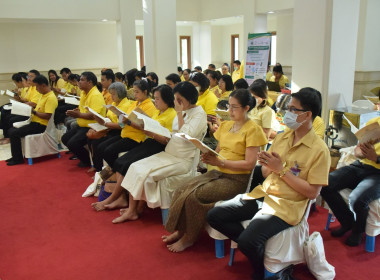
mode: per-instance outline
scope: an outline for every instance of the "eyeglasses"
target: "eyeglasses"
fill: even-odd
[[[286,109],[286,110],[293,113],[298,112],[306,112],[310,110],[301,109],[298,109],[294,107],[289,107],[287,108]]]
[[[240,108],[243,106],[234,105],[226,104],[227,111],[229,109],[233,110],[231,111],[238,109],[236,108]]]

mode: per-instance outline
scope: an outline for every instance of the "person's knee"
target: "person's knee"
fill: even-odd
[[[245,254],[245,255],[250,254],[256,254],[254,253],[261,251],[259,250],[263,250],[264,244],[260,244],[259,242],[255,242],[255,239],[252,237],[241,234],[236,241],[238,245],[239,250]]]
[[[210,209],[207,214],[206,217],[206,221],[213,227],[220,224],[222,222],[221,219],[221,215],[219,215],[218,207],[213,207],[215,208]]]

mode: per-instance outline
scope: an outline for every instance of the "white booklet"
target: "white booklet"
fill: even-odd
[[[108,110],[112,111],[115,114],[119,117],[120,115],[124,115],[127,116],[129,115],[115,106],[113,105],[104,105],[107,109]]]
[[[79,96],[70,94],[66,92],[65,96],[68,97],[72,97],[79,100],[81,98]]]
[[[3,91],[5,90],[1,90],[0,93],[2,95],[7,95],[13,98],[14,98],[15,94],[15,93],[9,90]]]
[[[73,97],[64,97],[65,102],[66,104],[79,105],[80,103],[80,102],[77,98]]]
[[[375,122],[366,126],[365,126],[356,132],[355,135],[358,139],[360,144],[361,143],[369,143],[373,145],[379,142],[380,142],[380,126],[378,122]]]
[[[147,131],[169,138],[171,138],[171,134],[170,130],[164,127],[157,121],[153,119],[148,116],[143,114],[136,111],[133,111],[129,114],[128,119],[133,122],[144,126],[144,130]]]
[[[226,110],[216,109],[215,111],[217,116],[221,119],[224,120],[231,120],[231,118],[228,112],[228,110]]]
[[[13,123],[13,127],[18,128],[22,127],[23,126],[27,125],[31,123],[31,118],[28,119],[24,121],[21,121]]]
[[[0,90],[0,95],[4,95],[5,93],[5,91],[4,90]]]
[[[209,147],[203,143],[199,140],[188,135],[184,133],[176,133],[176,135],[181,137],[185,139],[190,142],[196,147],[203,153],[207,153],[210,152],[223,159],[225,159],[225,158]]]
[[[24,116],[31,117],[32,107],[28,105],[14,100],[10,100],[11,104],[12,102],[12,107],[11,114],[19,115]]]
[[[88,126],[96,131],[100,131],[108,129],[108,128],[98,123],[89,123]]]
[[[104,121],[105,122],[109,121],[111,120],[107,118],[102,116],[98,113],[89,107],[87,105],[85,108],[91,113],[93,114]]]

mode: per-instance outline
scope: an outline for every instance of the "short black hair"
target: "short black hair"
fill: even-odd
[[[265,89],[259,84],[261,83],[252,83],[249,89],[251,92],[253,94],[263,99],[262,103],[258,104],[258,108],[262,108],[266,106],[267,104],[268,95],[267,94],[266,87]]]
[[[145,91],[147,91],[147,95],[148,97],[151,91],[151,88],[150,81],[146,79],[142,79],[140,80],[136,80],[133,84],[133,86],[137,86],[140,90],[144,92]]]
[[[239,103],[242,107],[249,106],[249,110],[248,111],[252,110],[256,105],[256,100],[255,100],[247,89],[236,89],[238,90],[234,90],[230,95],[230,97],[233,97],[237,99]]]
[[[116,79],[124,81],[125,76],[124,75],[124,74],[120,72],[116,72],[115,75],[115,79],[118,78]]]
[[[161,96],[161,98],[170,108],[174,108],[174,96],[173,91],[171,87],[165,84],[163,84],[156,87],[152,90],[154,97],[154,95],[156,91],[160,92]]]
[[[12,80],[16,82],[22,82],[22,75],[20,73],[16,73],[12,75]]]
[[[216,69],[216,66],[213,64],[209,64],[208,66],[212,68]]]
[[[72,81],[75,80],[79,82],[80,78],[81,77],[77,74],[71,74],[68,76],[68,80]]]
[[[45,76],[41,75],[38,75],[38,77],[37,75],[35,79],[34,77],[33,83],[40,85],[44,85],[48,86],[49,85],[49,81],[48,80]]]
[[[28,73],[24,72],[18,72],[18,74],[20,74],[23,79],[26,80],[27,80]]]
[[[151,81],[151,83],[153,87],[157,87],[158,85],[159,79],[156,73],[154,72],[149,72],[146,76],[148,77],[149,75],[153,80],[157,80],[155,81],[157,82]]]
[[[210,82],[208,78],[202,73],[198,72],[195,72],[190,75],[190,81],[193,81],[197,83],[200,87],[200,92],[204,92],[209,88]]]
[[[249,86],[247,82],[244,78],[243,78],[236,80],[236,82],[234,84],[234,88],[237,89],[241,89],[239,88],[246,89],[249,87]]]
[[[179,94],[183,97],[191,104],[196,104],[198,100],[198,92],[194,85],[189,82],[185,81],[178,84],[174,87],[173,92],[174,94],[178,93]]]
[[[241,62],[238,60],[236,60],[232,63],[239,65],[241,65]]]
[[[189,74],[191,74],[191,69],[187,69],[189,68],[183,70],[184,73],[185,71]]]
[[[181,79],[179,75],[174,73],[172,73],[165,77],[165,79],[171,81],[175,84],[177,84],[181,82]]]
[[[143,71],[138,71],[135,73],[135,77],[139,77],[141,79],[146,77],[146,73]]]
[[[178,72],[182,72],[183,71],[182,67],[179,67],[178,65],[177,70]]]
[[[60,77],[55,70],[49,70],[48,73],[48,78],[50,86],[56,85]],[[56,78],[55,82],[53,82],[50,78],[50,74],[52,73]]]
[[[67,73],[67,74],[71,73],[71,70],[69,68],[65,67],[66,68],[62,68],[60,71],[60,74]]]
[[[194,69],[201,71],[202,71],[202,67],[200,66],[195,66]]]
[[[223,110],[228,110],[228,106],[229,102],[228,100],[220,100],[217,104],[217,108]]]
[[[226,91],[231,91],[235,88],[234,87],[233,83],[232,78],[231,76],[226,74],[221,76],[221,80],[223,80],[225,82],[226,86]]]
[[[312,112],[312,118],[313,120],[320,114],[322,105],[320,92],[315,89],[310,87],[302,88],[302,89],[296,93],[291,94],[292,98],[296,98],[300,103],[303,109],[307,110]]]
[[[275,72],[283,74],[283,70],[281,65],[276,65],[275,67],[274,65],[272,72]]]
[[[254,86],[258,86],[263,87],[261,88],[265,91],[267,91],[267,85],[265,80],[261,79],[258,79],[254,80],[250,87]]]
[[[101,72],[101,76],[106,76],[104,77],[108,80],[111,80],[113,84],[115,81],[115,75],[112,69],[107,69]]]
[[[209,70],[207,74],[208,75],[210,75],[212,79],[219,81],[219,80],[221,77],[220,72],[218,71]]]
[[[203,71],[204,75],[208,76],[206,75],[208,75],[210,71],[212,71],[214,70],[206,69]]]
[[[139,71],[135,68],[131,68],[133,69],[128,70],[125,75],[127,84],[128,87],[132,87],[135,80],[135,76],[136,72],[137,72]]]
[[[97,86],[97,79],[96,75],[92,72],[88,71],[86,71],[82,73],[81,76],[84,76],[87,81],[91,81],[93,85],[93,86]]]
[[[29,73],[33,73],[37,76],[41,75],[40,74],[40,72],[34,69],[33,69],[29,71]]]

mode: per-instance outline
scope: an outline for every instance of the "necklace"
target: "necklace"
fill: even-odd
[[[230,130],[231,133],[235,133],[237,132],[243,127],[247,120],[246,120],[238,127],[236,126],[236,122],[234,123]]]

